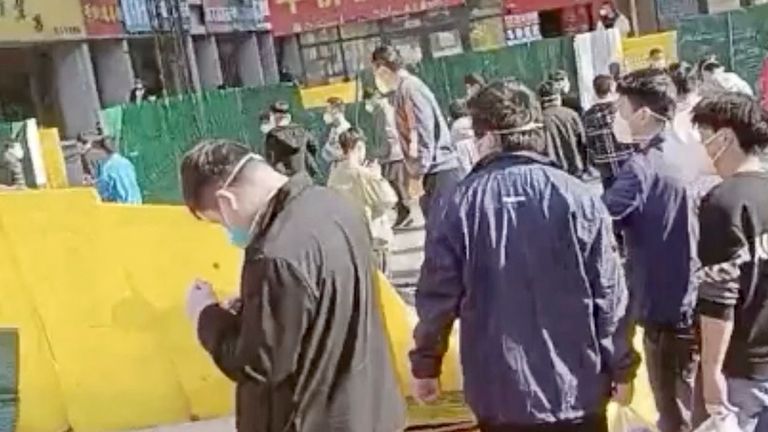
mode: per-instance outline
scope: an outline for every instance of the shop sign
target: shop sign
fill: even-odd
[[[273,33],[277,35],[283,35],[296,33],[328,27],[350,22],[372,21],[385,18],[464,4],[464,0],[269,0],[269,18]]]
[[[253,31],[267,28],[266,21],[267,13],[267,9],[265,0],[250,0],[246,1],[238,0],[204,0],[204,11],[206,27],[209,32],[216,33],[236,31]]]
[[[508,12],[516,14],[546,10],[551,10],[560,9],[577,5],[588,4],[592,4],[596,2],[596,0],[506,0],[505,5]]]
[[[81,0],[86,33],[92,36],[117,36],[124,33],[120,15],[120,9],[117,0]]]
[[[189,6],[186,0],[157,0],[153,2],[155,7],[149,8],[147,0],[120,0],[122,11],[123,22],[127,32],[132,33],[142,33],[151,32],[154,30],[166,31],[174,27],[174,20],[181,20],[182,28],[188,30],[191,24],[191,15],[189,10]],[[178,17],[174,8],[175,4],[179,6]]]
[[[538,13],[534,12],[514,15],[507,15],[504,17],[505,37],[507,46],[512,46],[531,42],[542,39],[540,28],[540,22]]]
[[[0,42],[37,41],[43,41],[63,39],[78,39],[84,36],[83,18],[79,0],[58,0],[54,1],[40,0],[0,0]]]

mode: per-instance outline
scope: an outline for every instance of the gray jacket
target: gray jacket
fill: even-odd
[[[382,163],[401,161],[404,157],[398,133],[394,108],[388,101],[384,100],[376,105],[372,114],[374,122],[375,134],[377,146],[377,155]]]
[[[434,94],[424,82],[415,76],[408,74],[402,78],[394,97],[394,104],[397,129],[402,147],[410,167],[417,174],[429,174],[459,168],[459,163],[456,148],[452,141],[447,123],[441,111]]]

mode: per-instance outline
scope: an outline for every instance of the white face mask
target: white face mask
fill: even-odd
[[[709,159],[711,163],[711,168],[713,172],[717,172],[716,167],[717,162],[729,148],[732,144],[729,142],[719,150],[717,152],[714,156],[710,156]],[[708,149],[711,144],[719,137],[720,137],[723,131],[721,130],[711,136],[706,140],[701,143],[707,151],[707,155],[709,155]]]
[[[326,125],[330,125],[334,123],[336,119],[336,115],[332,113],[328,112],[325,112],[323,116],[323,120]]]
[[[374,76],[375,84],[378,89],[381,93],[385,95],[395,90],[394,86],[390,77],[390,72],[384,67],[382,66],[377,68],[374,72]]]
[[[373,102],[369,102],[365,104],[365,110],[369,113],[373,113],[374,111],[374,106]]]
[[[268,134],[274,127],[274,125],[270,124],[262,124],[260,127],[261,132],[264,134]]]

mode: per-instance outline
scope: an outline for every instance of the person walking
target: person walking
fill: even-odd
[[[240,143],[224,140],[203,140],[185,155],[180,166],[184,202],[193,215],[226,228],[231,245],[244,250],[240,289],[240,306],[233,311],[221,305],[209,283],[195,280],[187,293],[187,311],[200,342],[221,371],[236,384],[236,425],[239,432],[397,432],[405,427],[405,415],[374,283],[374,265],[368,228],[359,210],[338,193],[312,184],[307,176],[286,177]]]
[[[270,111],[271,122],[261,124],[262,130],[266,130],[265,147],[265,154],[266,160],[271,166],[284,175],[291,176],[301,173],[305,173],[311,178],[315,178],[319,171],[317,164],[317,144],[314,136],[303,126],[293,122],[288,102],[278,101],[271,106]]]
[[[754,92],[750,85],[738,75],[733,72],[727,72],[724,66],[715,60],[711,60],[702,65],[702,72],[704,84],[702,91],[702,96],[713,97],[722,92],[739,92],[750,96],[754,96]]]
[[[420,202],[425,218],[428,218],[431,210],[442,205],[442,196],[456,186],[465,173],[461,170],[456,149],[451,139],[447,123],[432,91],[424,82],[406,70],[400,53],[392,46],[385,45],[377,48],[372,55],[372,63],[377,86],[383,94],[393,93],[397,128],[410,176],[414,178],[421,178],[424,192]]]
[[[703,408],[695,397],[694,388],[700,356],[695,313],[697,287],[694,276],[699,264],[696,254],[698,226],[695,214],[695,201],[689,188],[698,174],[686,161],[675,158],[681,153],[670,150],[683,145],[669,126],[675,114],[675,86],[666,72],[658,69],[644,69],[628,74],[618,82],[618,112],[628,126],[637,150],[624,164],[613,184],[604,194],[606,205],[625,238],[629,289],[637,321],[643,326],[645,359],[652,391],[659,416],[658,427],[661,432],[687,432],[692,430]]]
[[[543,110],[543,119],[547,145],[547,151],[551,159],[564,170],[575,176],[582,177],[586,172],[586,140],[584,127],[578,114],[573,110],[563,106],[561,94],[558,85],[550,80],[541,84],[538,90]]]
[[[736,412],[742,432],[768,431],[768,193],[768,175],[758,156],[768,147],[768,116],[757,101],[744,94],[731,92],[701,100],[693,110],[693,122],[700,128],[704,147],[718,173],[724,180],[709,193],[701,205],[699,216],[701,230],[698,251],[703,267],[699,297],[700,325],[702,344],[702,378],[705,403],[710,414],[719,415],[725,412]]]
[[[385,275],[389,276],[389,254],[394,238],[394,234],[388,213],[395,205],[397,201],[397,196],[387,181],[382,175],[381,168],[377,163],[367,163],[366,158],[366,142],[361,132],[353,128],[341,134],[340,143],[345,158],[335,166],[329,175],[328,187],[341,193],[361,208],[365,215],[373,240],[373,251],[377,258],[378,267]]]
[[[26,181],[25,181],[23,164],[25,153],[24,149],[21,143],[17,141],[10,141],[2,144],[2,151],[0,154],[0,190],[7,190],[11,189],[20,190],[26,188]]]
[[[328,163],[331,170],[335,164],[343,159],[343,153],[340,147],[339,140],[340,135],[351,128],[351,124],[346,118],[344,111],[344,104],[343,100],[337,97],[328,98],[326,110],[323,116],[323,121],[328,127],[327,139],[322,151],[322,157]]]
[[[622,327],[627,297],[619,256],[615,250],[610,217],[598,194],[584,183],[553,166],[543,153],[546,146],[540,109],[535,95],[517,80],[506,80],[490,84],[469,101],[475,131],[481,140],[497,140],[504,151],[485,157],[447,198],[447,203],[427,233],[424,262],[416,293],[416,308],[420,319],[414,333],[415,347],[410,354],[415,396],[420,401],[433,401],[439,394],[438,379],[454,321],[458,318],[461,328],[461,350],[466,400],[479,422],[481,432],[607,432],[606,407],[610,394],[621,404],[630,404],[634,374],[639,362]]]
[[[480,153],[477,147],[472,120],[465,100],[459,99],[452,102],[449,107],[449,112],[451,119],[451,137],[457,150],[458,155],[461,167],[464,172],[470,172],[476,163],[480,158]]]
[[[91,141],[90,145],[94,151],[103,153],[107,156],[99,167],[93,182],[103,202],[129,204],[142,204],[143,200],[140,188],[138,184],[136,171],[132,162],[120,154],[115,148],[113,140],[109,137],[101,136]]]
[[[406,227],[413,223],[410,205],[411,201],[408,186],[409,177],[397,129],[394,109],[388,99],[373,89],[366,89],[363,96],[366,109],[373,117],[378,159],[381,165],[383,175],[390,183],[397,195],[398,199],[396,206],[397,217],[394,223],[394,227]]]
[[[615,123],[617,119],[618,109],[616,105],[615,80],[609,75],[598,75],[593,81],[593,86],[597,99],[596,103],[585,112],[583,120],[585,129],[586,141],[586,151],[588,164],[594,166],[600,174],[604,189],[610,188],[623,164],[631,155],[633,151],[632,146],[628,143],[619,142],[614,132]]]

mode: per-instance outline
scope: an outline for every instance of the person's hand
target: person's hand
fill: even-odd
[[[221,302],[221,306],[228,311],[234,315],[239,315],[242,310],[243,304],[242,299],[238,296],[223,300],[225,301]]]
[[[197,279],[191,285],[187,294],[186,309],[188,315],[190,319],[196,326],[200,315],[207,306],[218,303],[218,301],[211,284],[203,280]]]
[[[612,394],[612,400],[618,404],[622,406],[629,406],[632,402],[634,395],[634,384],[631,382],[627,383],[615,383]]]
[[[727,382],[722,372],[702,373],[703,392],[706,410],[711,415],[718,415],[729,408]]]
[[[87,174],[83,176],[83,184],[86,186],[92,186],[96,183],[95,182],[94,178]]]
[[[423,379],[413,378],[412,385],[412,395],[419,403],[427,404],[435,402],[440,395],[439,381],[435,378],[431,378]]]

